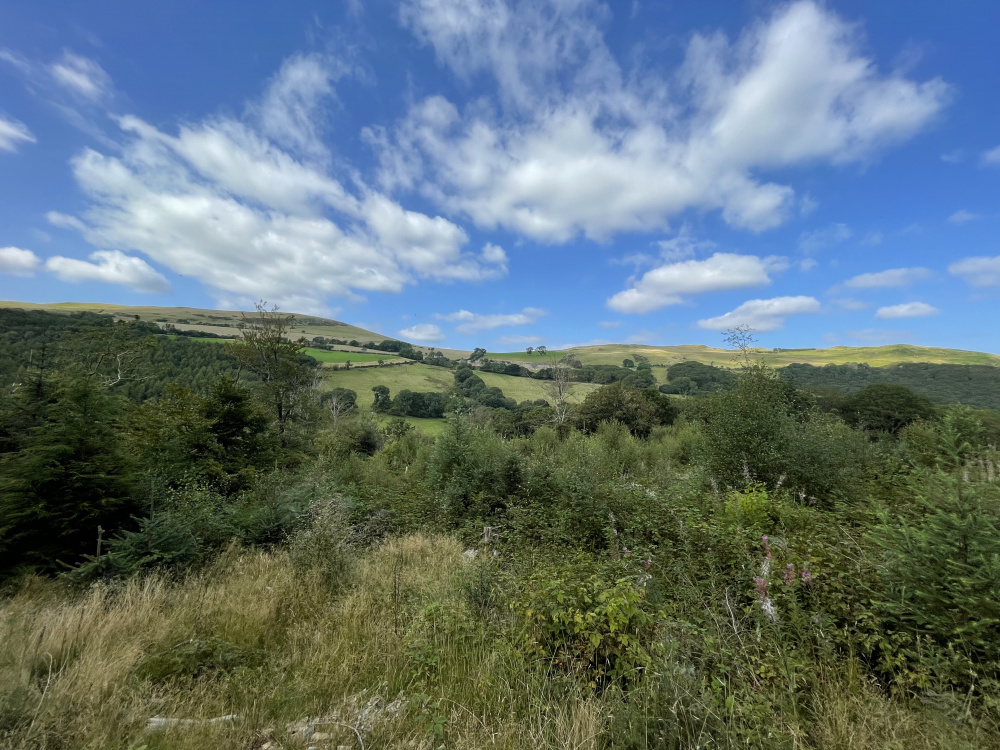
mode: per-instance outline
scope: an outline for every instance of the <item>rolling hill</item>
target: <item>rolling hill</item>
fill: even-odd
[[[880,367],[904,363],[922,363],[1000,366],[1000,355],[953,349],[898,344],[873,347],[845,347],[786,349],[759,349],[755,354],[775,368],[797,363],[817,365],[856,363]],[[701,345],[660,346],[607,344],[570,348],[541,355],[518,352],[489,352],[489,358],[520,363],[533,368],[548,366],[562,356],[572,354],[586,364],[619,364],[626,358],[644,357],[653,365],[669,365],[684,361],[695,361],[725,367],[735,366],[733,351]],[[241,312],[178,307],[127,306],[90,303],[62,303],[40,304],[0,300],[0,308],[41,309],[56,312],[84,311],[108,314],[122,319],[138,317],[145,320],[171,324],[182,330],[198,330],[225,336],[234,335],[241,318]],[[308,339],[320,336],[364,343],[393,337],[334,320],[305,315],[296,315],[295,331]],[[446,356],[455,358],[469,355],[467,351],[440,349]],[[428,351],[430,347],[414,344],[415,348]]]

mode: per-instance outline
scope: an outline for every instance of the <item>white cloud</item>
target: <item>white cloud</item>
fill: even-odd
[[[621,326],[621,321],[602,321],[597,325],[604,329],[615,329]]]
[[[48,66],[49,73],[57,84],[71,92],[74,96],[91,101],[98,101],[109,96],[112,90],[112,85],[110,77],[97,62],[85,57],[66,51],[60,59]]]
[[[31,276],[40,265],[40,261],[37,255],[29,250],[10,246],[0,248],[0,273],[4,273],[19,276]]]
[[[943,162],[951,164],[958,164],[965,160],[966,154],[963,149],[956,149],[942,154],[940,158]]]
[[[893,319],[928,316],[938,313],[938,309],[928,304],[921,302],[910,302],[891,306],[881,307],[876,311],[876,317],[882,319]]]
[[[998,146],[981,153],[982,164],[987,165],[996,166],[1000,165],[1000,146]]]
[[[649,271],[630,288],[619,292],[606,301],[609,307],[620,312],[640,314],[683,302],[686,295],[769,285],[770,281],[769,273],[785,268],[783,259],[771,257],[762,259],[756,256],[727,253],[716,253],[704,260],[690,260],[667,264]]]
[[[969,284],[976,287],[1000,286],[1000,256],[996,257],[969,257],[951,264],[948,268],[949,273],[962,277]]]
[[[802,272],[806,272],[810,271],[818,265],[818,261],[812,258],[805,258],[800,261],[799,264],[800,269]]]
[[[45,265],[46,270],[55,273],[62,281],[75,282],[94,281],[125,285],[138,292],[158,294],[170,293],[170,284],[165,278],[141,258],[126,255],[116,250],[106,251],[99,250],[89,255],[91,262],[60,256],[49,257]]]
[[[845,286],[861,289],[903,287],[929,278],[933,275],[929,269],[918,267],[904,268],[888,269],[884,271],[860,274],[844,282]]]
[[[473,334],[502,327],[533,324],[540,318],[547,314],[547,311],[538,308],[526,307],[520,313],[506,314],[478,314],[465,310],[447,314],[436,314],[434,318],[444,321],[461,323],[456,328],[457,332],[464,334]]]
[[[415,104],[406,119],[390,132],[374,128],[365,134],[380,156],[382,184],[390,188],[418,189],[450,211],[467,215],[481,227],[505,227],[540,240],[562,242],[580,233],[600,239],[621,231],[666,229],[669,220],[687,210],[719,210],[730,225],[759,232],[782,223],[797,208],[793,187],[764,181],[758,172],[820,161],[837,164],[862,161],[920,131],[947,103],[951,90],[939,79],[916,83],[899,73],[881,73],[862,50],[857,28],[810,0],[793,3],[731,42],[723,34],[693,35],[679,70],[641,69],[625,73],[604,41],[601,26],[608,9],[594,0],[405,0],[400,17],[460,79],[488,75],[496,82],[502,111],[493,112],[479,100],[464,110],[437,94]]]
[[[24,124],[18,121],[10,119],[0,116],[0,151],[16,152],[20,143],[36,143],[36,138]]]
[[[311,136],[299,120],[308,119],[311,105],[306,102],[283,123],[255,126],[270,106],[248,106],[248,120],[220,117],[181,126],[173,136],[131,115],[118,119],[123,134],[118,155],[107,155],[88,148],[72,159],[73,173],[91,204],[78,218],[50,212],[49,220],[58,226],[77,227],[90,243],[101,249],[139,252],[172,271],[196,278],[213,289],[217,297],[246,303],[262,298],[302,312],[324,312],[329,296],[357,297],[360,292],[398,292],[421,279],[472,281],[495,278],[507,274],[506,257],[498,247],[477,255],[462,250],[469,240],[463,228],[448,220],[408,210],[387,196],[362,184],[354,171],[347,171],[351,189],[320,165],[292,155],[267,137],[264,129],[307,153]],[[265,97],[295,100],[309,84],[282,83],[304,63],[284,66]],[[295,144],[292,130],[303,137]]]
[[[882,232],[874,231],[868,233],[861,239],[859,244],[865,247],[873,247],[882,243],[884,236]]]
[[[820,304],[815,298],[807,296],[789,296],[777,298],[749,300],[732,311],[721,316],[699,321],[698,328],[719,331],[730,329],[740,325],[748,325],[752,330],[764,332],[772,331],[783,327],[786,318],[793,315],[818,313],[821,308]]]
[[[799,240],[799,249],[810,254],[839,245],[852,237],[852,231],[843,223],[836,223],[823,228],[801,234]]]
[[[294,55],[284,61],[278,73],[271,79],[264,95],[259,103],[251,105],[250,110],[256,114],[263,134],[279,145],[309,158],[324,161],[328,158],[328,152],[321,139],[321,132],[324,126],[323,101],[334,94],[333,84],[347,72],[345,67],[336,61],[315,55]]]
[[[86,230],[86,224],[76,217],[58,212],[54,211],[48,211],[45,216],[48,222],[54,226],[65,229],[72,229],[81,232]]]
[[[417,324],[409,328],[400,330],[398,333],[403,339],[412,341],[434,343],[443,341],[445,337],[440,327],[433,324],[421,323],[423,324]]]
[[[948,222],[956,224],[962,224],[981,218],[980,215],[964,210],[958,210],[947,218]]]

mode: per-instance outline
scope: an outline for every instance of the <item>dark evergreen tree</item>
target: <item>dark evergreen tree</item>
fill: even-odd
[[[0,577],[19,569],[55,571],[61,563],[77,563],[82,555],[94,549],[100,528],[115,530],[127,522],[134,511],[130,463],[122,448],[122,432],[117,419],[121,407],[117,400],[91,378],[67,376],[53,384],[38,425],[31,428],[19,450],[0,459]]]

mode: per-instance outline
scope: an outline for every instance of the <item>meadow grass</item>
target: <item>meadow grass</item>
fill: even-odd
[[[549,381],[477,371],[488,387],[499,387],[507,397],[513,398],[517,401],[544,399],[551,402],[550,385]],[[590,383],[575,383],[571,388],[568,400],[575,403],[581,402],[590,392],[601,386]]]
[[[858,363],[881,366],[910,362],[1000,366],[1000,355],[952,349],[906,345],[888,345],[875,347],[833,347],[825,349],[799,349],[776,352],[766,349],[755,350],[754,357],[773,367],[799,363],[816,365]],[[722,367],[738,366],[735,351],[698,345],[656,346],[609,344],[582,347],[550,352],[545,357],[524,352],[490,353],[489,358],[521,363],[530,366],[546,365],[567,354],[573,354],[585,364],[621,365],[624,359],[634,359],[636,355],[645,356],[652,365],[668,365],[688,361],[695,361]]]
[[[308,717],[330,716],[325,740],[307,742],[319,747],[357,747],[358,727],[366,748],[528,748],[755,747],[830,750],[938,750],[996,746],[997,740],[913,706],[888,699],[847,663],[838,675],[824,675],[816,688],[807,732],[798,715],[775,713],[753,745],[727,733],[711,703],[698,703],[698,685],[668,659],[627,700],[616,690],[598,693],[553,674],[550,666],[523,656],[515,639],[478,618],[470,608],[468,583],[486,563],[468,558],[453,537],[418,534],[389,540],[375,551],[359,555],[334,593],[317,570],[294,566],[287,553],[229,549],[209,569],[175,580],[157,575],[73,593],[53,581],[30,579],[0,605],[0,746],[14,750],[50,748],[108,748],[166,750],[208,748],[305,748],[307,741],[290,736],[286,726]],[[231,720],[151,732],[145,726],[153,716],[198,720],[231,715]],[[193,644],[213,644],[212,658],[188,663]]]

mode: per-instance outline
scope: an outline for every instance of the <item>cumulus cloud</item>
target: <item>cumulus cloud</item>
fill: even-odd
[[[420,342],[435,343],[443,341],[445,337],[440,327],[433,324],[422,323],[399,331],[398,333],[404,340],[408,340]]]
[[[981,218],[980,215],[964,210],[959,210],[951,214],[947,219],[948,222],[956,224],[962,224]]]
[[[982,162],[985,165],[996,166],[1000,166],[1000,145],[989,150],[983,152],[981,156]]]
[[[794,315],[819,313],[821,305],[815,298],[808,296],[788,296],[769,299],[749,300],[730,312],[723,315],[698,322],[698,328],[717,331],[730,329],[740,325],[746,325],[756,331],[766,332],[782,328],[787,317]]]
[[[839,245],[852,237],[852,231],[843,223],[836,223],[823,228],[801,234],[799,240],[799,249],[806,253],[815,253]]]
[[[40,265],[40,261],[37,255],[30,250],[9,246],[0,248],[0,273],[4,273],[19,276],[31,276]]]
[[[855,276],[845,282],[845,286],[861,289],[903,287],[929,278],[933,275],[929,269],[918,267],[904,268],[888,269],[884,271],[866,273]]]
[[[534,324],[548,312],[540,308],[524,307],[520,313],[504,314],[478,314],[465,310],[447,314],[437,314],[433,317],[439,320],[459,323],[455,330],[460,333],[467,334],[473,334],[502,327]]]
[[[36,143],[36,138],[24,124],[16,120],[8,119],[0,114],[0,151],[16,152],[20,143]]]
[[[882,319],[893,319],[928,316],[938,313],[938,309],[928,304],[921,302],[910,302],[891,306],[880,307],[876,313],[876,317]]]
[[[60,256],[55,256],[48,259],[45,265],[46,270],[55,273],[60,280],[74,283],[90,281],[124,285],[138,292],[158,294],[170,293],[170,283],[146,262],[140,258],[126,255],[116,250],[98,250],[89,256],[91,262]]]
[[[462,250],[469,240],[464,229],[447,219],[408,210],[387,196],[364,185],[350,172],[351,190],[319,164],[291,154],[268,136],[281,132],[281,141],[309,153],[313,134],[298,127],[311,116],[313,103],[305,102],[283,122],[260,125],[270,107],[269,96],[284,101],[308,98],[301,92],[311,84],[302,82],[304,62],[287,63],[270,83],[263,107],[250,106],[247,120],[220,117],[183,125],[171,135],[134,116],[120,117],[121,145],[114,156],[87,148],[72,160],[73,174],[91,204],[78,218],[50,212],[49,219],[55,225],[80,229],[87,240],[100,249],[140,252],[167,269],[201,280],[221,298],[248,301],[264,298],[304,312],[323,312],[328,296],[356,297],[363,292],[397,292],[421,279],[472,281],[501,277],[507,273],[506,255],[496,246],[475,254]]]
[[[976,287],[1000,286],[1000,256],[996,257],[969,257],[951,264],[948,268],[949,273],[961,277],[969,284]]]
[[[940,78],[919,83],[896,72],[882,73],[863,50],[858,29],[812,0],[792,3],[731,41],[721,33],[693,35],[678,70],[655,68],[624,72],[604,40],[601,28],[608,11],[595,0],[404,0],[400,18],[461,79],[490,76],[499,94],[500,111],[494,112],[477,100],[464,109],[438,94],[416,102],[406,119],[390,130],[370,128],[365,135],[380,157],[382,184],[391,189],[418,189],[452,212],[467,215],[480,227],[505,227],[542,241],[563,242],[580,233],[600,239],[622,231],[663,229],[673,217],[689,209],[718,211],[731,226],[757,231],[776,226],[795,212],[797,203],[793,187],[764,180],[759,173],[818,161],[840,164],[864,160],[920,131],[947,103],[951,90]]]
[[[669,263],[649,271],[630,288],[619,292],[606,301],[609,307],[620,312],[642,314],[671,305],[681,304],[687,295],[768,285],[771,280],[768,273],[785,268],[784,260],[776,257],[760,258],[756,256],[727,253],[716,253],[704,260],[691,260]]]

